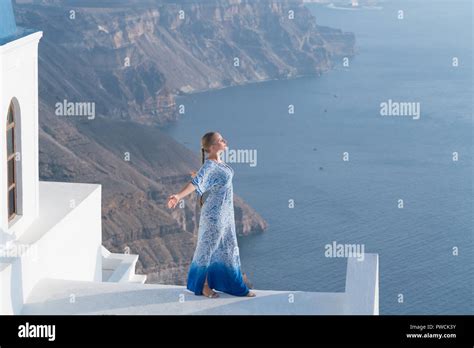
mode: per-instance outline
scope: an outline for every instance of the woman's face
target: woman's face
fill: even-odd
[[[212,145],[214,151],[217,152],[225,151],[227,144],[226,140],[220,135],[222,134],[217,133],[214,137],[214,141]]]

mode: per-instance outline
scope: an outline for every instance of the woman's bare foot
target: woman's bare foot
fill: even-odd
[[[202,292],[203,292],[203,295],[209,298],[218,298],[219,296],[220,295],[208,287],[207,281],[204,285]]]
[[[249,291],[247,295],[245,296],[248,297],[255,297],[256,295],[256,294],[250,291]]]
[[[243,273],[242,275],[244,283],[246,284],[249,289],[252,289],[253,287],[252,283],[249,280],[246,274],[247,273]]]

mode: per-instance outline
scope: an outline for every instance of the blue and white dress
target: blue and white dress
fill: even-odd
[[[212,160],[207,159],[201,167],[191,182],[195,187],[199,195],[209,192],[201,210],[197,245],[188,274],[187,289],[197,294],[201,296],[207,273],[208,284],[210,288],[237,296],[247,296],[249,289],[242,279],[240,259],[235,228],[232,179],[235,172],[230,166],[223,162],[218,163]]]

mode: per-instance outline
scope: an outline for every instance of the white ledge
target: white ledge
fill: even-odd
[[[258,290],[253,290],[257,296],[253,298],[237,297],[222,293],[218,299],[210,299],[203,296],[197,296],[182,286],[150,284],[114,283],[79,281],[68,281],[57,279],[45,279],[39,282],[23,307],[21,314],[36,315],[78,314],[113,315],[121,314],[138,315],[239,315],[331,315],[360,314],[371,315],[378,314],[378,254],[365,254],[364,261],[348,258],[348,270],[346,278],[346,292],[340,293]],[[75,294],[75,301],[71,303],[70,294]]]

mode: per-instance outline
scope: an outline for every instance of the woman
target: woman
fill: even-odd
[[[179,193],[168,196],[168,208],[174,208],[180,200],[196,190],[200,196],[201,210],[197,245],[188,274],[187,289],[198,295],[202,294],[210,298],[216,298],[220,296],[213,289],[237,296],[255,297],[255,293],[251,292],[242,273],[235,229],[232,180],[234,173],[233,169],[219,158],[227,146],[225,139],[218,132],[208,132],[201,139],[202,166],[191,181]],[[202,195],[208,191],[208,195],[203,205]],[[209,154],[205,161],[205,153]]]

